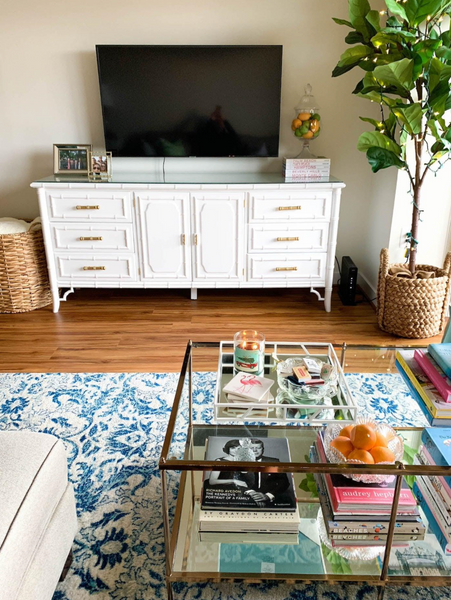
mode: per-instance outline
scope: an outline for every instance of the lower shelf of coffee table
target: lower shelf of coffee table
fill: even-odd
[[[319,501],[300,489],[301,474],[294,475],[299,511],[301,519],[298,542],[294,544],[263,544],[247,542],[248,535],[242,534],[242,543],[226,543],[218,541],[201,541],[199,535],[199,515],[203,473],[199,471],[183,471],[181,475],[170,546],[170,559],[171,565],[169,581],[193,582],[242,580],[253,582],[266,580],[295,581],[365,582],[377,586],[401,584],[405,585],[434,586],[451,584],[451,558],[443,552],[436,537],[429,528],[425,541],[412,541],[403,546],[392,546],[387,580],[382,579],[382,566],[385,550],[383,546],[380,556],[371,560],[346,560],[320,542],[317,517],[320,507]],[[290,429],[267,428],[270,436],[285,433],[289,438],[292,456],[301,455],[311,442],[312,431],[304,428],[302,436]],[[223,427],[207,426],[193,426],[193,457],[198,459],[203,456],[206,436],[222,432]],[[407,442],[415,448],[418,438],[418,431],[402,430]],[[424,568],[425,556],[430,562],[430,568]],[[426,516],[421,512],[424,522],[428,525]]]

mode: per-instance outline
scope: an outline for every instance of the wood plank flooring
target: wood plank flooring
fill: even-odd
[[[51,306],[29,313],[9,315],[0,314],[0,372],[173,372],[179,370],[187,341],[218,341],[222,339],[232,339],[235,332],[242,329],[251,328],[264,332],[268,340],[327,342],[377,345],[408,345],[416,342],[391,336],[378,329],[373,307],[366,301],[354,307],[344,307],[334,291],[331,313],[327,314],[322,303],[307,290],[279,290],[199,290],[199,299],[191,302],[188,290],[78,290],[64,302],[58,315],[52,312]],[[427,344],[431,340],[422,340],[420,345]]]

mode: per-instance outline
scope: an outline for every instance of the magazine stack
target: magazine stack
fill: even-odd
[[[399,371],[429,422],[431,426],[451,427],[451,344],[445,343],[441,344],[431,344],[426,351],[418,350],[399,350],[396,354],[396,364]]]
[[[199,522],[200,541],[209,541],[231,543],[297,543],[300,519],[297,507],[292,474],[256,471],[222,470],[224,466],[237,461],[266,463],[281,462],[290,462],[289,446],[286,438],[237,438],[218,436],[210,436],[207,441],[205,459],[218,462],[218,469],[204,474]]]
[[[333,547],[380,546],[386,544],[388,532],[396,479],[384,484],[369,484],[355,481],[340,474],[319,474],[315,476],[317,484],[322,512],[327,533]],[[403,480],[398,509],[397,521],[393,541],[394,546],[404,545],[414,540],[424,540],[426,528],[420,516],[415,498],[407,483]],[[316,444],[311,449],[311,462],[327,463],[322,432],[318,432]]]
[[[451,477],[447,476],[443,477],[439,476],[426,477],[418,476],[413,487],[415,495],[429,522],[429,525],[445,554],[451,554]],[[426,465],[451,466],[451,438],[449,429],[443,428],[425,428],[422,433],[422,445],[416,458],[417,464]]]

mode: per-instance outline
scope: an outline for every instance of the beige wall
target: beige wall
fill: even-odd
[[[373,257],[389,234],[385,229],[393,202],[395,177],[382,175],[375,179],[364,156],[355,149],[358,135],[367,128],[358,118],[358,114],[370,116],[375,107],[350,94],[362,72],[355,71],[334,80],[329,75],[346,46],[343,40],[348,28],[334,25],[331,16],[347,18],[347,0],[128,0],[111,0],[104,2],[41,0],[3,0],[0,23],[0,216],[32,217],[38,213],[35,191],[28,188],[30,181],[52,173],[52,143],[92,143],[98,147],[104,144],[94,46],[100,44],[283,44],[284,50],[282,104],[281,155],[296,155],[299,143],[292,135],[290,123],[294,115],[293,108],[303,93],[304,84],[310,82],[321,108],[323,132],[312,148],[314,152],[332,158],[332,174],[343,179],[348,187],[344,190],[339,231],[338,254],[350,254],[362,269],[374,270]],[[371,228],[371,207],[373,190],[384,195],[383,214],[379,214],[378,229]],[[277,162],[269,168],[278,170],[281,166]],[[367,244],[369,230],[372,244]],[[376,9],[380,2],[372,0]]]

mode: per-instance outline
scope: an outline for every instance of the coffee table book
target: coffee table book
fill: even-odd
[[[284,473],[260,473],[237,471],[222,471],[223,466],[234,462],[228,452],[248,451],[251,456],[253,453],[246,444],[251,444],[250,438],[239,438],[216,436],[210,436],[207,441],[205,460],[217,462],[217,470],[204,473],[202,496],[202,509],[218,510],[224,515],[227,510],[238,510],[257,512],[294,512],[296,508],[296,499],[294,490],[293,475]],[[262,440],[255,438],[258,447],[262,449],[261,463],[276,462],[289,463],[291,459],[287,440],[283,438],[272,438]],[[260,493],[265,500],[257,503],[253,497],[254,492]],[[238,443],[243,444],[229,449],[228,444],[234,444]],[[214,474],[215,484],[211,483]]]

